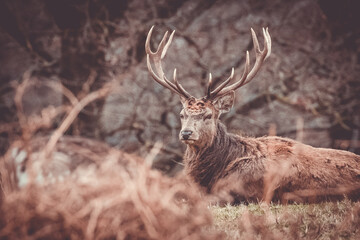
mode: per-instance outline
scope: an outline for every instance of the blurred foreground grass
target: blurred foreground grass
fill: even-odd
[[[214,230],[224,231],[227,235],[227,239],[355,239],[360,239],[360,202],[352,202],[348,200],[344,200],[340,202],[332,202],[317,204],[304,204],[282,205],[273,204],[268,208],[255,204],[232,206],[228,205],[224,207],[216,206],[211,206],[210,209],[214,217]]]

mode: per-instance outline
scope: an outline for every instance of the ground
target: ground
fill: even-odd
[[[305,204],[283,205],[272,204],[269,208],[269,210],[256,204],[233,206],[228,205],[224,207],[214,206],[209,207],[214,217],[214,228],[217,230],[224,230],[227,235],[227,239],[249,239],[246,237],[253,237],[253,239],[354,239],[358,239],[360,235],[358,227],[360,219],[360,204],[346,200],[339,202],[335,202],[316,204]]]

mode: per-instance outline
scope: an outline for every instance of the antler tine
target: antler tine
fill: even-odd
[[[254,65],[250,72],[249,71],[250,65],[249,54],[247,50],[246,57],[246,61],[243,75],[242,75],[241,79],[233,84],[222,89],[215,94],[211,94],[212,98],[216,96],[217,95],[222,95],[230,91],[236,90],[238,88],[243,86],[251,81],[255,76],[260,69],[261,66],[265,59],[269,57],[271,53],[271,38],[267,27],[266,30],[263,27],[264,43],[264,49],[260,51],[260,48],[257,37],[253,29],[251,28],[253,43],[256,56],[256,60]]]
[[[181,94],[187,97],[188,98],[192,96],[182,87],[182,85],[177,81],[176,72],[176,67],[174,70],[173,77],[175,84],[177,88],[177,90],[179,90]]]
[[[219,85],[215,90],[214,90],[210,92],[212,93],[208,94],[208,99],[212,97],[212,96],[216,96],[218,92],[219,92],[233,79],[234,75],[234,69],[233,67],[230,75],[229,78]],[[207,91],[209,92],[209,90]],[[209,87],[210,89],[210,86]]]
[[[175,84],[169,81],[166,77],[163,71],[161,63],[161,59],[163,59],[172,41],[175,31],[172,32],[168,40],[166,41],[168,34],[168,30],[164,35],[156,51],[154,53],[150,47],[150,43],[152,32],[155,26],[152,26],[147,36],[145,44],[145,50],[147,54],[147,66],[150,73],[156,82],[176,93],[188,99],[191,95],[185,91],[185,89],[177,82],[176,77],[176,69],[174,72],[174,78]],[[151,65],[150,58],[153,60],[155,67],[156,72],[155,73]]]
[[[206,99],[210,99],[211,97],[211,90],[213,82],[212,81],[212,75],[213,74],[209,73],[209,78],[208,83],[207,94]]]
[[[151,75],[154,79],[154,80],[160,84],[164,87],[167,88],[176,93],[179,94],[175,87],[171,86],[172,83],[166,81],[164,76],[163,74],[163,78],[161,78],[158,76],[156,74],[153,70],[151,66],[150,60],[150,56],[151,55],[147,54],[147,66],[149,71]]]
[[[233,87],[234,85],[235,89],[240,87],[243,86],[246,79],[248,75],[250,66],[250,60],[249,53],[250,52],[246,51],[246,60],[244,70],[242,75],[239,81],[238,81],[232,85]],[[227,92],[225,88],[224,92],[222,92],[222,94],[226,92]],[[236,87],[235,85],[236,83]]]
[[[267,55],[266,55],[264,60],[268,58],[270,56],[271,52],[271,39],[270,35],[268,31],[268,26],[265,31],[264,27],[263,29],[264,41],[264,45],[266,45],[268,50]]]
[[[248,75],[246,80],[243,85],[244,85],[250,82],[255,76],[259,70],[264,60],[270,56],[271,50],[271,38],[267,28],[266,32],[264,28],[263,27],[264,43],[264,48],[261,52],[259,45],[256,35],[253,29],[251,27],[253,42],[256,55],[256,61],[253,68],[252,69]]]
[[[152,26],[148,33],[147,38],[145,44],[145,49],[147,54],[157,56],[155,57],[161,56],[161,58],[163,58],[166,53],[166,51],[171,43],[173,34],[174,34],[175,30],[172,33],[168,41],[166,42],[165,42],[167,38],[168,32],[169,31],[166,31],[160,43],[159,44],[158,49],[154,52],[151,50],[150,45],[151,38],[153,29],[154,29],[154,26]],[[166,50],[164,52],[165,54],[162,54],[158,55],[159,51],[161,53],[164,51],[162,50]],[[166,49],[165,47],[166,45]]]

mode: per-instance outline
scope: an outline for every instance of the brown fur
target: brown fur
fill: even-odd
[[[211,107],[211,103],[208,101],[206,101],[199,99],[192,98],[186,101],[185,100],[186,108],[191,111],[199,112],[203,111],[206,107]]]
[[[245,67],[242,77],[236,82],[229,85],[234,76],[233,68],[230,77],[215,88],[213,88],[212,76],[210,73],[206,97],[198,99],[190,95],[177,80],[175,69],[173,74],[174,83],[167,80],[161,66],[161,60],[165,55],[173,37],[174,31],[167,41],[167,32],[154,53],[150,48],[150,42],[153,26],[148,33],[145,45],[147,56],[147,67],[155,81],[180,96],[183,108],[180,114],[182,126],[179,137],[188,146],[184,158],[188,175],[208,192],[227,192],[231,194],[238,200],[262,200],[268,203],[274,199],[294,200],[292,196],[297,198],[303,194],[308,198],[316,197],[316,191],[321,190],[322,196],[328,192],[341,189],[338,193],[349,193],[349,189],[356,191],[356,195],[360,195],[359,191],[360,187],[360,156],[348,152],[329,149],[318,149],[289,139],[276,137],[247,138],[227,133],[225,128],[218,120],[220,115],[229,111],[233,106],[235,95],[234,91],[253,80],[264,61],[271,55],[271,39],[268,29],[263,29],[264,47],[261,51],[255,32],[251,29],[254,48],[256,54],[254,66],[250,69],[249,53],[247,51]],[[154,62],[156,71],[154,72],[150,59]]]
[[[198,117],[199,111],[192,117],[192,111],[187,109],[185,104],[183,111],[190,115],[183,122],[183,128],[190,128],[197,132],[198,138],[195,142],[183,141],[188,145],[184,157],[186,173],[207,192],[218,194],[224,191],[232,195],[234,202],[245,201],[256,201],[261,200],[267,203],[271,201],[317,201],[332,198],[327,196],[331,196],[334,189],[342,189],[337,195],[349,194],[349,190],[355,190],[355,198],[359,198],[360,174],[360,156],[350,152],[331,149],[317,148],[286,138],[272,136],[256,138],[244,137],[226,132],[226,127],[215,117],[210,124]],[[213,136],[209,136],[208,132],[211,127],[215,128]],[[213,115],[217,115],[219,109],[212,107]],[[308,192],[302,197],[303,190],[312,191],[310,196]],[[296,197],[292,197],[291,192],[297,192]],[[206,112],[206,107],[202,110]]]

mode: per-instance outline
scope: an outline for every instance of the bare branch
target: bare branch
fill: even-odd
[[[53,150],[57,142],[64,133],[69,127],[83,108],[91,102],[104,97],[108,95],[112,89],[112,83],[109,83],[100,89],[89,94],[76,104],[66,117],[58,129],[56,129],[50,138],[50,139],[44,149],[45,158],[46,157],[50,156],[49,155]]]

